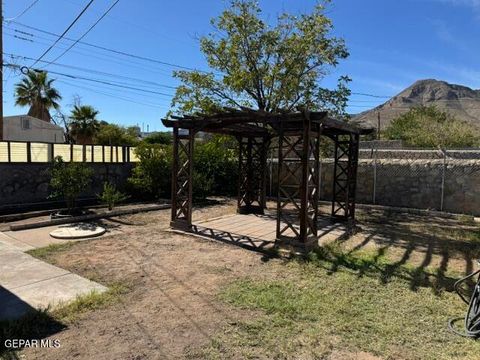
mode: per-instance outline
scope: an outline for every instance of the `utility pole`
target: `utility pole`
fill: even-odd
[[[380,113],[378,110],[377,115],[377,140],[380,140],[381,121]]]
[[[3,134],[3,77],[4,79],[3,72],[3,18],[3,4],[2,0],[0,0],[0,141],[2,141],[4,137]]]

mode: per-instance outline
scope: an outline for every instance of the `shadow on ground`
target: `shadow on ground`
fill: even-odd
[[[6,340],[25,340],[30,341],[35,340],[39,341],[63,330],[67,327],[50,316],[47,310],[38,310],[33,308],[24,302],[14,294],[0,286],[0,303],[2,306],[0,310],[0,326],[0,337],[1,341],[0,348],[0,358],[5,359],[18,359],[16,351],[21,349],[6,348],[10,343]]]
[[[337,251],[322,250],[318,256],[330,263],[329,271],[334,272],[343,267],[357,271],[359,276],[368,275],[376,275],[384,283],[388,283],[393,277],[399,277],[409,282],[411,290],[415,290],[419,287],[430,287],[437,293],[443,290],[452,291],[454,282],[458,280],[459,274],[469,274],[476,270],[475,265],[476,261],[480,256],[480,228],[474,223],[455,218],[448,218],[420,215],[376,211],[365,213],[360,217],[360,226],[364,227],[363,236],[359,242],[358,237],[347,238],[337,244],[346,246],[349,250],[345,252]],[[370,249],[369,256],[358,256],[363,249]],[[474,286],[474,280],[470,278],[469,287]],[[389,254],[387,262],[385,257]]]

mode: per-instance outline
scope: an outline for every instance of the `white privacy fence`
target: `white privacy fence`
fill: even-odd
[[[51,143],[29,142],[0,141],[0,163],[37,163],[52,162],[57,156],[61,156],[64,161],[85,162],[112,163],[138,162],[139,160],[135,153],[135,147],[125,146],[93,145],[80,145]]]

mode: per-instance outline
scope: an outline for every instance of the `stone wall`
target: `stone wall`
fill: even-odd
[[[52,164],[48,163],[32,163],[16,164],[0,163],[0,209],[17,205],[52,201],[49,198],[50,191],[49,186],[50,178],[49,174]],[[82,198],[94,197],[98,194],[102,192],[104,182],[107,181],[113,182],[119,188],[124,187],[134,165],[130,163],[91,163],[87,165],[94,169],[94,174],[90,188],[88,192],[82,194]]]

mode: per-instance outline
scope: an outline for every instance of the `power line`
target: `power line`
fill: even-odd
[[[116,0],[102,15],[87,31],[74,42],[63,52],[53,60],[45,65],[44,68],[56,61],[63,56],[70,50],[78,43],[91,31],[92,31],[95,26],[113,9],[117,4],[120,0]]]
[[[90,91],[96,93],[113,98],[138,104],[156,108],[168,108],[168,106],[156,105],[156,104],[141,102],[123,96],[119,96],[115,94],[108,93],[91,88],[92,87],[81,86],[77,84],[70,83],[64,80],[57,80],[62,83],[63,83],[72,87],[76,87]]]
[[[364,96],[378,98],[390,98],[393,96],[381,95],[377,95],[365,93],[361,93],[353,92],[350,94],[355,95]]]
[[[134,58],[153,63],[157,63],[163,65],[177,68],[186,70],[197,71],[208,73],[208,71],[200,70],[193,68],[167,62],[151,58],[133,54],[123,51],[117,50],[94,44],[82,41],[79,41],[80,44],[91,47],[103,50],[109,52],[129,57]],[[12,23],[19,25],[23,27],[43,33],[52,36],[59,36],[59,35],[51,32],[28,25],[16,21],[12,21]],[[65,39],[70,41],[74,41],[76,40],[66,37],[62,37]]]
[[[6,22],[9,22],[19,18],[22,16],[32,8],[39,0],[34,0],[31,4],[24,9],[21,13],[14,17],[13,18],[5,19]]]
[[[38,59],[31,65],[32,67],[37,64],[37,62],[41,60],[56,44],[60,41],[73,26],[80,18],[85,12],[93,2],[95,0],[90,0],[89,2],[77,16],[73,21],[65,30],[61,35],[55,35],[59,37],[55,40],[55,41]]]
[[[144,89],[131,86],[114,83],[107,81],[99,79],[94,79],[76,75],[69,74],[53,71],[49,71],[50,74],[67,77],[72,79],[76,79],[99,83],[112,86],[126,89],[135,90],[142,92],[160,95],[171,97],[173,97],[173,94],[169,94],[161,92],[149,90]],[[15,64],[9,63],[5,63],[5,66],[13,67],[21,70],[24,68],[35,71],[41,72],[42,70],[37,69],[30,67],[22,66]]]
[[[140,69],[148,71],[151,73],[154,72],[166,76],[171,77],[171,74],[165,70],[157,68],[149,67],[143,65],[133,60],[116,57],[112,57],[119,61],[114,61],[111,56],[107,54],[101,53],[94,50],[88,50],[89,52],[88,54],[84,52],[76,50],[71,50],[71,51],[87,57],[92,58],[98,59],[110,63],[114,63],[119,64],[124,66],[128,66],[130,68],[134,67]],[[7,33],[4,34],[21,40],[26,41],[32,42],[40,44],[49,45],[46,43],[41,41],[28,39]],[[49,40],[48,38],[38,37],[44,39]],[[64,50],[64,47],[57,46]],[[92,52],[99,55],[92,55]],[[19,30],[15,29],[13,30],[17,32]],[[29,35],[34,36],[33,33]]]
[[[75,70],[83,71],[88,73],[101,75],[124,79],[146,84],[153,86],[167,88],[175,90],[177,87],[159,83],[152,81],[130,77],[101,71],[70,65],[42,60],[39,62],[48,63],[57,66],[68,68]],[[15,54],[7,53],[3,53],[7,56],[10,56],[11,58],[15,58],[27,60],[34,60],[33,58],[25,56]]]

